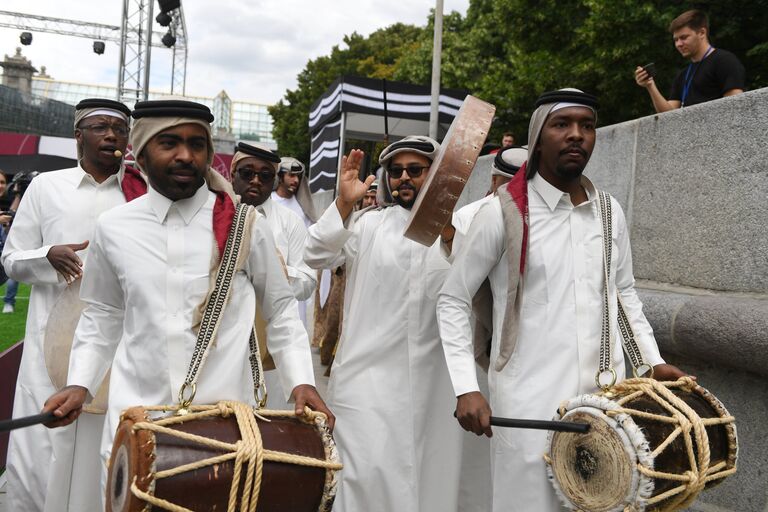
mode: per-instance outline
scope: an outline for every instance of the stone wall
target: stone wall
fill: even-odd
[[[698,377],[700,383],[721,399],[736,419],[741,442],[738,473],[713,490],[703,493],[691,510],[710,511],[768,512],[768,444],[763,436],[768,420],[768,163],[768,88],[745,94],[599,129],[595,152],[585,173],[598,185],[612,193],[624,207],[631,232],[634,271],[645,310],[665,357]]]

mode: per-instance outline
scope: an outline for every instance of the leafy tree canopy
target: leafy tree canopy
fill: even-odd
[[[658,87],[666,95],[677,71],[686,64],[674,48],[667,28],[671,20],[686,10],[698,7],[709,14],[712,45],[734,52],[747,68],[747,89],[756,89],[768,85],[768,0],[703,0],[699,2],[647,0],[471,0],[466,17],[455,12],[444,15],[441,81],[443,87],[462,88],[497,106],[497,114],[490,140],[499,139],[502,132],[512,130],[520,141],[525,141],[528,122],[534,101],[542,91],[569,86],[597,94],[601,103],[599,123],[603,126],[651,114],[654,110],[646,92],[635,84],[633,74],[636,66],[656,62]],[[376,31],[366,38],[355,33],[344,38],[345,48],[334,47],[330,55],[311,60],[299,75],[297,89],[286,91],[285,97],[269,110],[275,122],[274,134],[281,152],[295,154],[308,160],[310,140],[307,125],[309,107],[339,75],[348,74],[405,81],[428,86],[431,74],[433,16],[429,16],[425,28],[398,24]]]

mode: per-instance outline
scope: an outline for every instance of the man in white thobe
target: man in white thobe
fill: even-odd
[[[303,253],[307,234],[307,230],[301,218],[294,212],[274,202],[270,196],[275,180],[280,157],[266,147],[241,143],[237,145],[231,165],[230,174],[234,191],[244,203],[254,206],[266,219],[274,235],[276,245],[283,263],[295,298],[299,301],[305,301],[311,297],[316,287],[316,273],[303,262]],[[268,392],[267,409],[291,409],[279,391],[280,387],[279,370],[275,368],[271,358],[265,364],[265,384]],[[256,333],[262,336],[266,333]]]
[[[295,212],[303,221],[307,228],[317,221],[318,216],[315,211],[314,204],[309,187],[308,180],[305,176],[305,166],[298,159],[291,157],[281,157],[278,168],[277,181],[275,189],[270,196],[274,203]],[[298,304],[300,317],[305,326],[310,328],[307,318],[307,310],[311,307],[312,301],[310,297],[306,300],[300,300]],[[321,296],[327,296],[329,284],[326,284],[321,291]],[[325,281],[329,281],[331,275],[327,275]]]
[[[180,100],[138,102],[132,114],[135,120],[131,142],[141,168],[147,173],[150,186],[146,196],[106,213],[97,224],[80,296],[88,304],[78,326],[70,360],[68,386],[48,400],[43,411],[53,411],[59,419],[48,425],[54,428],[76,420],[88,393],[94,394],[112,363],[108,412],[101,443],[101,455],[107,462],[121,411],[133,405],[175,404],[196,344],[196,313],[209,291],[211,271],[223,249],[234,211],[232,186],[210,168],[214,150],[209,123],[214,119],[207,106]],[[316,392],[307,336],[296,313],[296,302],[277,258],[273,235],[263,217],[256,213],[250,232],[249,253],[243,267],[236,272],[216,337],[197,380],[196,403],[211,403],[228,399],[254,404],[248,342],[258,301],[267,323],[269,349],[281,371],[284,391],[294,399],[297,415],[307,406],[328,414],[331,427],[334,419]]]
[[[560,90],[541,97],[531,121],[527,165],[477,213],[440,294],[437,308],[440,330],[457,404],[457,416],[464,429],[492,437],[493,511],[547,512],[561,509],[545,471],[546,431],[490,428],[489,415],[534,419],[551,419],[560,401],[585,393],[594,392],[601,332],[603,271],[601,226],[594,186],[582,174],[595,144],[596,99],[577,90]],[[656,378],[673,380],[684,373],[663,362],[634,288],[627,226],[618,203],[613,200],[613,269],[608,286],[612,318],[616,317],[616,297],[620,293],[647,364],[653,365]],[[478,388],[470,321],[473,296],[487,277],[493,296],[492,312],[493,326],[489,375],[490,406]],[[621,344],[616,334],[612,363],[620,379],[625,375]],[[517,292],[507,294],[512,282]]]
[[[402,236],[412,207],[429,171],[429,166],[440,146],[428,137],[408,137],[385,148],[379,160],[388,173],[379,188],[385,187],[389,201],[395,194],[397,203],[352,219],[354,205],[364,196],[374,178],[370,175],[363,184],[358,178],[363,152],[355,149],[342,161],[339,197],[310,229],[304,260],[313,268],[333,268],[345,263],[347,271],[342,332],[330,376],[328,399],[337,416],[336,440],[345,466],[334,509],[338,512],[407,512],[456,511],[459,480],[462,432],[452,419],[453,402],[448,375],[436,326],[435,301],[449,264],[440,253],[440,241],[428,248]]]
[[[20,204],[2,255],[2,262],[10,278],[32,284],[26,327],[22,360],[16,387],[13,415],[19,417],[37,414],[47,398],[56,391],[46,368],[44,334],[50,313],[65,288],[79,280],[97,219],[101,213],[127,201],[130,178],[138,180],[145,191],[146,185],[135,170],[127,173],[121,161],[127,147],[130,109],[119,102],[96,98],[81,101],[75,108],[75,135],[78,151],[78,167],[43,173],[31,182]],[[52,432],[40,425],[11,432],[7,466],[9,510],[16,512],[63,511],[99,511],[98,505],[82,497],[98,487],[99,470],[98,441],[104,421],[104,415],[86,414],[79,424]],[[56,357],[66,358],[66,352]]]
[[[315,211],[314,204],[312,199],[308,181],[304,175],[305,167],[298,159],[291,157],[281,157],[277,173],[277,182],[274,190],[271,195],[274,202],[293,211],[302,218],[307,228],[317,220],[318,216]]]

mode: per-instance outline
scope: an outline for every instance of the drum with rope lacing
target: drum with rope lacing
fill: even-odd
[[[562,501],[572,510],[596,512],[612,512],[673,511],[688,507],[701,491],[718,483],[736,471],[738,445],[735,421],[719,400],[687,376],[675,382],[661,382],[651,379],[639,378],[625,380],[599,393],[583,395],[563,402],[555,420],[590,424],[591,429],[585,434],[551,432],[549,440],[549,450],[545,457],[551,482]]]
[[[331,510],[337,483],[337,471],[342,468],[324,415],[307,409],[304,416],[296,416],[293,411],[258,410],[240,402],[221,402],[215,405],[190,406],[186,415],[172,414],[153,419],[152,415],[174,411],[173,407],[131,408],[123,413],[113,446],[108,475],[106,506],[107,512],[137,512],[146,510],[189,511],[260,511],[325,512]]]

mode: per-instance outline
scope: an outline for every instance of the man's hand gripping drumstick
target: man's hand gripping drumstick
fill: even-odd
[[[46,427],[51,428],[62,427],[71,424],[78,418],[82,411],[83,405],[86,401],[88,392],[86,388],[81,386],[74,385],[64,387],[47,399],[41,413],[51,412],[59,419],[45,424]]]
[[[457,399],[456,416],[462,428],[479,436],[484,435],[488,437],[493,437],[490,421],[491,415],[491,409],[487,401],[480,391],[476,391],[460,395]]]

